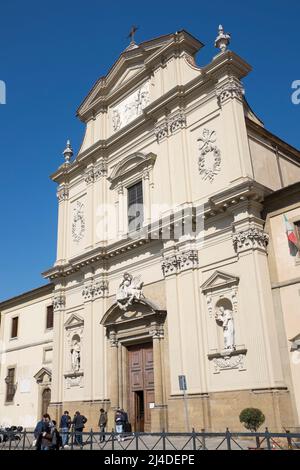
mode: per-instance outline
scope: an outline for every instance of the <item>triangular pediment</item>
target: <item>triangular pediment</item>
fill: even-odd
[[[89,93],[78,108],[77,112],[78,116],[84,120],[84,116],[92,115],[97,109],[107,105],[107,101],[111,102],[112,100],[117,99],[128,91],[126,84],[130,89],[146,80],[151,72],[149,65],[152,61],[157,61],[160,56],[162,56],[173,47],[175,54],[178,47],[187,51],[191,54],[194,54],[204,45],[187,32],[183,30],[173,34],[161,36],[152,40],[143,42],[135,47],[129,47],[124,50],[105,76],[101,77],[95,84]]]
[[[45,378],[46,380],[46,381],[50,382],[52,378],[52,373],[50,369],[43,367],[34,375],[36,382],[40,383],[45,382]]]
[[[136,65],[129,68],[125,68],[124,72],[116,82],[111,86],[111,90],[110,91],[112,92],[122,86],[128,81],[136,75],[143,69],[144,69],[144,65],[145,64],[141,63]]]
[[[216,271],[202,284],[201,288],[203,292],[210,290],[220,289],[224,287],[227,287],[233,285],[238,284],[239,280],[239,277],[220,271]]]
[[[72,314],[65,323],[65,325],[64,325],[66,329],[71,328],[73,328],[81,326],[84,324],[84,320],[80,315],[76,314]]]

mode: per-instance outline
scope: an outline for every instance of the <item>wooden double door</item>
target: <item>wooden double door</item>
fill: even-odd
[[[153,347],[151,342],[128,347],[128,364],[129,378],[128,382],[129,410],[129,419],[132,425],[133,430],[137,432],[147,432],[151,431],[151,404],[154,404],[154,380]]]

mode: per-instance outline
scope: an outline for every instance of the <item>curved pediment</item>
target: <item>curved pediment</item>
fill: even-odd
[[[100,323],[106,327],[134,321],[147,318],[148,317],[159,314],[165,314],[165,311],[161,310],[158,306],[152,303],[151,301],[143,299],[138,302],[135,302],[125,311],[120,308],[116,301],[107,311],[104,315]]]
[[[141,152],[136,152],[126,157],[114,167],[108,179],[113,185],[120,181],[128,177],[131,173],[135,172],[139,172],[143,169],[147,167],[153,167],[156,157],[156,155],[152,153],[145,154]]]

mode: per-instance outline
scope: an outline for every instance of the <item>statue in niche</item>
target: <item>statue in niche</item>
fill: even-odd
[[[71,357],[72,369],[75,373],[76,372],[80,370],[80,340],[79,338],[75,336],[72,341],[71,350]]]
[[[224,346],[224,350],[230,352],[235,349],[235,337],[234,339],[235,333],[234,324],[233,313],[232,309],[231,309],[226,306],[220,305],[217,309],[215,316],[217,323],[221,325],[223,329]]]
[[[141,276],[134,277],[127,272],[123,274],[123,278],[119,286],[116,296],[117,304],[122,310],[126,310],[128,306],[132,305],[135,300],[140,300],[144,294],[142,292],[143,282],[141,282]]]

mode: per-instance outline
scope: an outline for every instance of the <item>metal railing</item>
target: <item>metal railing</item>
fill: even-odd
[[[284,433],[271,433],[266,427],[265,432],[251,433],[253,432],[232,432],[228,429],[224,432],[208,432],[204,430],[198,432],[194,430],[190,433],[161,432],[153,433],[136,432],[119,434],[113,431],[102,433],[92,431],[79,433],[75,431],[69,431],[67,445],[63,448],[66,450],[83,450],[132,451],[136,450],[157,451],[172,451],[231,450],[300,450],[300,433],[290,432],[286,429]],[[0,432],[0,450],[36,450],[34,443],[34,432],[25,430],[21,432]]]

